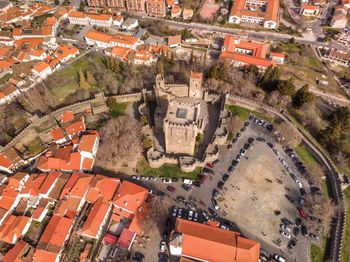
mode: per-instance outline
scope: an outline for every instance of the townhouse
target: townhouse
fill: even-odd
[[[279,17],[279,0],[235,0],[230,12],[229,19],[229,23],[239,24],[242,22],[261,24],[264,28],[274,29],[278,27]]]
[[[1,226],[0,227],[0,241],[2,241],[9,244],[16,244],[19,239],[27,232],[30,226],[31,220],[31,218],[23,216],[19,216],[9,215],[3,222]]]
[[[327,50],[323,56],[323,59],[327,60],[338,65],[346,67],[350,66],[350,50],[344,51],[332,48]]]
[[[148,14],[151,15],[155,16],[164,17],[166,14],[166,5],[165,0],[147,0],[146,3],[146,9]]]
[[[320,12],[320,10],[319,6],[313,5],[302,5],[300,13],[302,14],[300,15],[309,16],[318,16]]]

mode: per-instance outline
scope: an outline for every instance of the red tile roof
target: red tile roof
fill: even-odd
[[[89,135],[83,135],[81,138],[80,142],[78,146],[78,150],[81,151],[83,151],[91,153],[93,152],[94,146],[96,142],[97,140],[98,142],[99,136],[96,134],[93,134]]]
[[[33,262],[55,262],[58,255],[58,254],[51,252],[39,249],[36,249],[36,250],[33,257]]]
[[[58,247],[63,247],[65,239],[67,238],[72,225],[74,220],[72,219],[67,218],[55,215],[53,215],[44,231],[44,232],[40,239],[39,244],[47,247],[51,245]]]
[[[117,178],[113,178],[99,175],[96,175],[91,183],[89,191],[86,197],[86,200],[91,203],[92,203],[96,202],[100,197],[104,203],[108,203],[113,197],[121,181]]]
[[[0,240],[7,243],[12,243],[22,236],[22,233],[30,219],[29,217],[21,216],[17,216],[11,215],[7,217],[3,223],[0,228]]]
[[[8,158],[6,154],[2,153],[0,153],[0,166],[5,168],[10,169],[12,165],[12,163],[10,159]]]
[[[64,123],[70,122],[70,121],[74,120],[74,115],[72,111],[66,111],[62,114],[61,121]]]
[[[206,261],[217,261],[219,257],[221,262],[230,262],[234,261],[239,262],[256,262],[259,260],[260,244],[252,240],[240,237],[240,233],[213,227],[203,224],[181,219],[177,219],[174,231],[182,234],[182,256],[187,257],[194,258]]]
[[[51,131],[50,132],[50,133],[55,141],[58,141],[65,138],[62,130],[60,127],[57,127],[57,128]]]
[[[130,182],[124,180],[121,185],[113,201],[114,201],[114,205],[121,207],[131,212],[132,213],[136,213],[145,201],[148,195],[148,189],[142,187]]]
[[[75,134],[86,130],[85,124],[83,119],[79,121],[72,124],[65,128],[66,133],[68,134],[66,135],[73,135]]]
[[[20,241],[16,243],[16,245],[7,252],[3,258],[2,262],[20,262],[24,261],[20,258],[30,245],[24,241],[22,240],[20,240]]]
[[[94,204],[81,230],[82,234],[92,238],[96,238],[98,233],[109,210],[110,206],[110,205],[105,204],[100,200]]]

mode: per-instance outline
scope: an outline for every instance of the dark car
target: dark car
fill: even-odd
[[[294,237],[295,235],[296,237],[300,234],[300,230],[299,227],[294,227],[293,230]]]
[[[132,258],[136,261],[142,261],[143,260],[145,256],[141,253],[139,252],[135,252],[134,258]]]
[[[219,159],[217,159],[211,163],[215,164],[214,165],[216,165],[218,162],[219,164]]]
[[[197,180],[193,182],[193,185],[197,187],[200,187],[201,185],[201,183]]]
[[[227,148],[228,150],[232,150],[232,146],[233,148],[232,144],[228,144]]]
[[[249,126],[250,122],[248,121],[247,120],[244,124],[245,127]]]
[[[216,199],[220,192],[216,189],[214,189],[212,193],[212,197],[215,199]]]
[[[217,186],[219,189],[223,189],[224,183],[225,182],[219,181],[217,185]]]
[[[237,138],[233,138],[232,140],[232,144],[236,143],[237,142]]]
[[[188,191],[192,188],[190,186],[186,184],[182,184],[182,188],[186,190],[187,191]]]
[[[320,188],[319,188],[315,186],[311,186],[310,189],[312,193],[316,193],[320,191]]]
[[[299,189],[302,196],[304,196],[306,193],[305,189],[303,188],[301,188]]]
[[[171,186],[167,186],[167,190],[169,190],[170,192],[174,192],[177,190],[175,188]]]
[[[248,117],[249,120],[254,120],[255,117],[253,115],[249,115],[249,119]]]
[[[240,132],[244,132],[246,130],[246,126],[243,126],[240,130]]]
[[[258,137],[257,140],[257,141],[261,142],[265,142],[267,141],[263,138]]]
[[[289,220],[286,218],[282,218],[281,220],[283,224],[290,225],[294,224]]]
[[[205,167],[204,169],[203,167],[203,172],[211,174],[214,174],[214,171],[210,169]]]
[[[250,146],[250,144],[249,143],[245,143],[243,147],[245,150],[248,150]]]
[[[306,226],[304,225],[301,226],[301,231],[302,235],[306,237],[307,235],[308,237],[308,231]]]
[[[291,203],[294,203],[294,201],[292,197],[286,194],[285,195],[286,199]]]
[[[223,181],[227,181],[229,177],[229,175],[228,174],[224,174],[222,178]]]
[[[297,242],[295,239],[291,239],[289,242],[287,247],[290,249],[291,249],[296,246]]]
[[[235,166],[231,166],[228,168],[228,172],[231,173],[233,172],[235,168],[233,167]]]
[[[238,138],[242,135],[241,134],[239,131],[236,135],[236,138]]]
[[[177,201],[181,202],[185,201],[185,197],[181,196],[177,196],[176,200],[177,198]]]
[[[234,167],[237,166],[238,162],[237,160],[233,160],[232,163],[232,164]]]
[[[267,141],[267,145],[271,148],[275,147],[274,146],[272,143],[268,142]]]
[[[214,216],[217,216],[217,214],[213,209],[209,207],[208,210],[212,215],[212,216],[216,217]]]
[[[295,222],[296,226],[300,226],[302,223],[302,219],[300,217],[296,217],[295,220]]]
[[[249,141],[247,142],[251,144],[254,140],[254,138],[249,137],[247,141]]]

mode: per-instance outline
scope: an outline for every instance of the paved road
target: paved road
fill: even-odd
[[[162,18],[152,17],[140,14],[129,14],[130,17],[136,18],[140,20],[149,21],[157,21],[168,26],[176,27],[180,29],[193,29],[202,30],[202,32],[213,33],[217,33],[222,35],[229,34],[240,34],[245,33],[249,38],[254,39],[264,39],[284,41],[291,39],[293,37],[299,42],[305,44],[310,44],[316,46],[332,47],[335,46],[334,42],[328,43],[317,42],[310,40],[308,40],[302,37],[296,37],[289,35],[275,32],[275,31],[268,32],[264,31],[255,31],[251,30],[230,28],[222,27],[214,25],[207,24],[193,23],[187,23],[168,20]]]

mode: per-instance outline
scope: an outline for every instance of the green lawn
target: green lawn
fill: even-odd
[[[311,153],[304,144],[301,143],[296,147],[294,149],[297,154],[306,165],[310,166],[318,164],[318,162],[317,160]]]
[[[151,168],[148,164],[146,160],[141,160],[137,165],[137,169],[141,175],[148,176],[162,177],[175,178],[186,178],[190,179],[195,180],[200,173],[201,172],[201,168],[196,168],[194,172],[188,173],[181,171],[180,167],[174,164],[165,164],[161,167],[157,169]]]
[[[117,103],[115,99],[113,98],[108,98],[107,102],[108,108],[109,106],[110,113],[113,117],[117,117],[122,115],[124,114],[126,109],[129,104],[130,103],[124,102],[126,103]]]
[[[7,74],[1,78],[0,79],[0,84],[3,84],[7,82],[12,76],[12,74]]]
[[[346,207],[346,216],[347,220],[346,220],[344,237],[343,246],[341,256],[341,262],[349,262],[350,260],[350,187],[348,187],[344,192],[345,201]]]
[[[232,116],[237,116],[243,120],[244,121],[246,121],[248,118],[250,114],[252,114],[258,117],[266,120],[270,122],[274,122],[274,119],[265,115],[262,113],[252,110],[240,106],[234,105],[226,105],[226,107],[232,114]]]
[[[326,249],[326,247],[328,243],[328,238],[323,238],[320,247],[312,244],[311,247],[311,261],[314,262],[319,262],[323,261],[324,253]]]
[[[39,153],[42,149],[42,147],[40,138],[36,137],[38,138],[35,139],[28,145],[27,146],[28,151],[33,155],[35,155]]]

